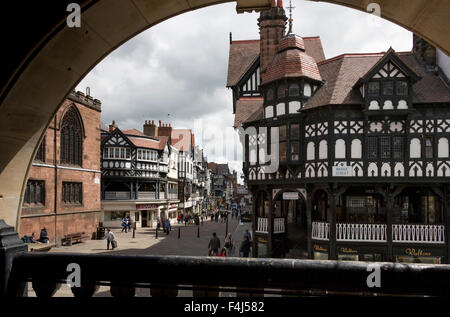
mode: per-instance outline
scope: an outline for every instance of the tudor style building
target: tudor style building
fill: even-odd
[[[51,243],[59,244],[64,235],[75,233],[83,233],[90,237],[95,234],[98,224],[100,213],[100,140],[99,136],[100,124],[101,102],[89,95],[89,88],[86,93],[72,91],[63,103],[51,122],[45,133],[31,166],[24,196],[18,231],[20,236],[35,234],[39,239],[40,230],[46,227]]]
[[[231,41],[227,86],[233,90],[233,108],[235,115],[235,127],[244,128],[245,153],[243,170],[253,199],[253,226],[255,241],[254,256],[350,260],[437,263],[449,263],[450,237],[449,233],[450,169],[449,145],[450,131],[450,92],[447,78],[437,65],[431,67],[415,52],[395,52],[392,48],[383,53],[363,54],[345,54],[325,60],[319,37],[302,38],[289,32],[285,34],[286,17],[280,1],[269,10],[261,13],[259,20],[260,41]],[[269,171],[268,165],[278,163],[277,171]]]
[[[177,191],[176,174],[172,171],[176,166],[177,150],[170,146],[168,136],[154,136],[154,123],[145,122],[143,133],[135,129],[121,130],[114,123],[109,126],[109,130],[102,133],[101,155],[102,159],[102,198],[103,222],[105,226],[120,226],[122,217],[127,213],[135,221],[138,227],[153,227],[159,217],[175,219],[179,202],[178,197],[173,195]]]

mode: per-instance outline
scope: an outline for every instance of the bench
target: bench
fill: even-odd
[[[61,243],[62,245],[66,245],[66,244],[70,246],[72,245],[72,243],[80,242],[81,243],[83,238],[87,238],[89,237],[85,235],[85,232],[78,232],[76,233],[67,234],[61,239]]]
[[[28,251],[31,252],[47,252],[51,250],[51,248],[55,246],[55,244],[53,243],[26,243],[26,244],[28,247]]]

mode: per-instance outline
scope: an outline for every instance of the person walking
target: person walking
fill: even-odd
[[[167,235],[169,235],[171,228],[170,220],[168,218],[165,223],[165,231]]]
[[[213,236],[210,240],[208,245],[208,249],[213,251],[213,254],[216,255],[217,255],[220,247],[220,241],[215,232],[213,232]]]
[[[250,248],[250,241],[249,241],[247,236],[244,236],[244,239],[241,244],[240,249],[239,251],[242,252],[243,257],[247,257],[249,256]]]
[[[115,237],[112,231],[108,228],[106,233],[105,238],[107,241],[107,250],[109,250],[110,244],[113,250],[117,247],[117,243],[115,239]]]
[[[125,215],[122,219],[122,232],[126,231],[124,232],[127,233],[128,225],[128,221],[126,216]]]
[[[230,233],[228,233],[227,238],[226,236],[224,246],[228,251],[227,253],[231,256],[233,253],[233,244],[232,234]]]

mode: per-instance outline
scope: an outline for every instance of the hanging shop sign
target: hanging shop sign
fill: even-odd
[[[319,245],[314,245],[314,251],[321,252],[328,252],[328,249],[323,246]]]
[[[412,248],[409,248],[405,249],[405,254],[409,256],[430,256],[432,255],[431,252],[427,252],[421,249]]]
[[[340,252],[345,253],[350,253],[355,254],[353,253],[358,253],[358,251],[351,248],[345,247],[347,248],[340,248]]]

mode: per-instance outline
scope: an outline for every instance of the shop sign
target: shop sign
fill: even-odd
[[[136,210],[145,210],[154,209],[158,209],[159,206],[156,204],[136,204]]]
[[[332,167],[332,172],[333,176],[340,177],[352,177],[353,175],[353,168],[350,166],[345,165],[347,164],[341,163],[339,165],[335,166]]]
[[[314,245],[314,250],[320,252],[328,252],[328,251],[325,247],[318,245]]]
[[[265,239],[261,237],[257,237],[257,242],[263,243],[267,243],[268,242],[267,239]]]
[[[410,248],[406,248],[408,249],[405,249],[405,253],[409,256],[431,256],[431,252],[426,252],[421,249]]]
[[[283,192],[283,200],[297,200],[299,199],[298,192]]]
[[[350,248],[340,248],[340,251],[343,253],[358,253],[358,251]]]

